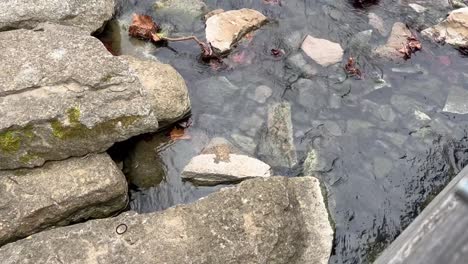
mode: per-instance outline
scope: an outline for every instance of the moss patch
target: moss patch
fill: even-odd
[[[7,131],[7,132],[0,134],[0,149],[4,152],[10,153],[18,151],[20,147],[21,142],[21,138],[18,136],[16,132],[11,131]]]
[[[67,112],[68,118],[70,123],[73,124],[79,124],[80,116],[80,112],[79,108],[75,107],[68,109]]]
[[[32,154],[28,152],[28,153],[20,157],[19,159],[21,163],[29,164],[32,160],[34,160],[38,159],[38,156],[36,154]]]
[[[121,117],[99,124],[91,129],[82,124],[76,121],[76,113],[68,114],[70,125],[67,126],[63,124],[58,120],[51,121],[52,133],[56,138],[63,140],[77,138],[83,138],[83,139],[111,133],[111,132],[116,130],[116,128],[119,123],[125,128],[127,128],[136,122],[142,117],[136,116],[131,116]]]

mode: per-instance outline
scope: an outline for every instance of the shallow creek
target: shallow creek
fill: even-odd
[[[356,8],[346,0],[285,0],[279,5],[270,5],[261,0],[206,1],[208,8],[238,9],[246,7],[258,10],[270,18],[271,22],[240,43],[226,59],[224,65],[212,65],[199,61],[199,48],[191,42],[170,43],[168,47],[157,47],[151,44],[128,38],[126,28],[134,12],[151,15],[159,23],[172,30],[172,35],[195,35],[204,40],[204,24],[203,19],[169,15],[153,8],[153,0],[139,1],[124,1],[115,20],[108,25],[101,38],[117,55],[130,54],[141,57],[154,56],[159,60],[176,68],[186,80],[192,103],[191,126],[186,130],[191,139],[173,141],[167,136],[169,130],[153,135],[145,135],[117,145],[110,151],[114,158],[124,164],[124,169],[131,182],[131,209],[141,212],[157,211],[182,203],[192,202],[224,186],[198,187],[181,180],[180,174],[184,166],[214,137],[224,137],[247,153],[262,159],[258,145],[265,133],[267,106],[272,103],[286,101],[291,104],[295,143],[299,162],[294,168],[275,167],[275,174],[292,177],[312,174],[321,179],[327,190],[327,203],[336,228],[334,247],[330,263],[367,263],[372,261],[401,231],[465,164],[468,153],[466,138],[467,117],[442,111],[450,91],[466,86],[468,60],[456,50],[448,46],[441,46],[422,39],[423,49],[409,60],[399,63],[373,58],[370,49],[384,43],[394,22],[401,21],[406,23],[416,32],[443,17],[444,10],[431,10],[423,15],[398,3],[405,1],[387,0],[365,8]],[[356,57],[364,79],[346,78],[342,64],[325,68],[320,67],[304,56],[298,48],[303,38],[307,34],[340,43],[345,50],[345,57]],[[384,21],[381,32],[374,29],[371,35],[360,32],[374,28],[369,25],[369,13],[378,14]],[[271,55],[271,49],[282,49],[286,53],[278,58]],[[303,166],[308,154],[311,159]]]

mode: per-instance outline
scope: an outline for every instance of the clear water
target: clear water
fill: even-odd
[[[166,47],[159,47],[137,40],[129,40],[124,24],[129,24],[131,14],[135,12],[151,15],[157,22],[173,29],[173,35],[195,35],[204,40],[204,24],[201,18],[193,20],[183,16],[171,16],[153,8],[153,0],[140,1],[122,1],[120,11],[115,21],[108,26],[101,38],[117,54],[130,54],[141,57],[152,56],[175,67],[186,80],[192,103],[192,126],[186,130],[192,139],[171,141],[167,135],[169,130],[153,135],[142,136],[116,146],[110,151],[116,159],[123,162],[126,173],[132,179],[130,208],[140,212],[149,212],[196,200],[222,187],[198,187],[182,181],[180,177],[181,169],[214,137],[225,137],[246,152],[259,158],[258,143],[264,134],[267,108],[270,103],[286,101],[291,103],[295,145],[300,163],[292,168],[274,168],[277,174],[292,177],[312,174],[321,179],[328,191],[327,201],[336,229],[333,253],[329,263],[369,263],[380,253],[465,164],[468,148],[466,140],[467,117],[463,115],[448,114],[442,111],[449,91],[455,87],[466,87],[467,61],[456,49],[422,40],[423,50],[407,61],[393,62],[373,57],[369,49],[385,42],[388,36],[373,30],[370,40],[360,41],[358,33],[370,29],[368,14],[372,12],[383,18],[387,33],[395,21],[405,22],[416,32],[443,17],[446,9],[434,7],[423,16],[400,4],[410,1],[383,0],[364,8],[357,8],[348,0],[283,0],[280,5],[271,5],[259,0],[205,1],[210,9],[222,8],[226,10],[244,8],[253,8],[270,17],[270,22],[238,45],[221,66],[200,61],[198,47],[192,43],[171,43]],[[345,49],[345,57],[356,57],[364,79],[347,78],[342,68],[344,64],[323,68],[304,57],[298,48],[303,37],[307,34],[340,43]],[[303,162],[311,150],[315,151],[319,161],[313,172],[305,172]],[[255,91],[260,85],[268,86],[273,93],[264,104],[255,100]],[[271,49],[283,49],[285,54],[279,58],[271,55]],[[440,1],[418,1],[427,6]],[[425,113],[431,120],[421,118],[420,112]],[[306,61],[308,66],[300,66],[301,58]]]

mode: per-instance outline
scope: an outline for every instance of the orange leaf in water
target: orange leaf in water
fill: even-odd
[[[153,40],[155,34],[158,32],[159,28],[155,22],[153,21],[152,17],[147,15],[143,15],[133,14],[132,23],[129,28],[129,36],[137,38],[147,40]]]
[[[183,128],[179,128],[175,127],[171,130],[170,134],[170,138],[173,140],[184,140],[191,139],[190,135],[186,134],[185,130]]]

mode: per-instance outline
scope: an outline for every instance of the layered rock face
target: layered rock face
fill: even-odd
[[[4,264],[35,263],[47,263],[51,260],[66,264],[83,263],[203,263],[327,263],[331,250],[333,235],[317,178],[309,177],[297,178],[273,177],[272,178],[248,180],[233,188],[226,188],[192,204],[175,207],[162,212],[146,214],[125,213],[115,218],[90,221],[85,223],[43,232],[0,248],[0,262]]]
[[[139,134],[154,131],[158,128],[157,117],[152,106],[149,102],[147,91],[123,60],[108,53],[102,44],[96,39],[75,28],[56,25],[45,24],[33,30],[15,30],[0,33],[0,59],[3,63],[0,67],[0,169],[41,166],[46,160],[60,160],[72,156],[79,156],[94,152],[103,152],[115,142],[124,140]]]
[[[36,0],[32,1],[28,0],[2,0],[0,3],[0,31],[10,29],[27,28],[31,29],[43,22],[49,22],[63,25],[74,26],[79,28],[90,34],[98,30],[103,26],[105,22],[111,19],[114,12],[115,0]]]
[[[124,176],[107,154],[99,154],[81,158],[73,158],[58,162],[49,162],[40,168],[9,171],[0,171],[0,246],[8,242],[19,239],[53,226],[58,226],[89,219],[106,217],[125,207],[127,203],[127,183]]]

